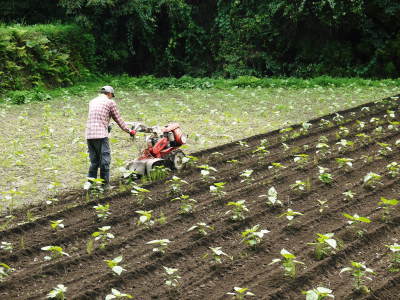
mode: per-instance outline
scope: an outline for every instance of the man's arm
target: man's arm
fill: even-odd
[[[122,118],[118,110],[115,102],[113,101],[111,101],[110,108],[110,113],[112,118],[118,125],[122,130],[127,132],[128,133],[132,132]]]

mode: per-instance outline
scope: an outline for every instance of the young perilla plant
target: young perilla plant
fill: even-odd
[[[171,268],[163,266],[165,272],[165,276],[166,278],[164,284],[165,282],[165,285],[171,288],[177,288],[179,285],[179,279],[181,279],[181,278],[178,273],[178,269],[176,268]]]
[[[150,210],[150,211],[139,210],[134,212],[140,215],[138,222],[137,220],[137,225],[140,226],[142,226],[148,229],[148,228],[152,227],[155,223],[153,219],[152,221],[152,212],[154,211]]]
[[[279,218],[285,216],[288,221],[288,226],[290,227],[294,225],[294,218],[297,216],[303,215],[302,213],[295,211],[294,211],[290,208],[288,208],[287,211],[278,216]]]
[[[63,229],[64,227],[63,220],[57,220],[53,221],[50,221],[51,224],[50,225],[53,230],[57,231],[59,229]]]
[[[302,294],[306,295],[306,300],[324,300],[328,298],[334,298],[334,295],[332,294],[332,290],[324,287],[319,287],[306,291],[302,291]]]
[[[396,243],[395,243],[391,245],[384,245],[389,248],[391,252],[391,264],[389,267],[389,271],[392,272],[400,272],[400,244]]]
[[[384,157],[389,155],[393,150],[391,146],[389,145],[391,144],[377,142],[377,144],[381,147],[378,150],[378,154],[379,156],[383,156]]]
[[[116,274],[120,276],[123,271],[127,271],[125,269],[120,266],[119,265],[119,264],[123,259],[122,255],[117,257],[111,260],[104,260],[109,268]]]
[[[243,171],[239,176],[242,178],[240,182],[242,183],[249,184],[254,181],[254,177],[253,179],[252,175],[254,171],[251,169],[247,169]]]
[[[251,228],[246,229],[245,231],[241,232],[242,237],[242,241],[252,248],[256,248],[261,243],[263,238],[265,234],[270,232],[271,231],[265,229],[259,230],[260,226],[259,223]]]
[[[348,172],[352,169],[353,165],[352,163],[353,159],[347,158],[337,158],[335,159],[338,165],[339,169],[343,169],[347,172]]]
[[[399,164],[396,162],[392,162],[386,166],[386,169],[389,175],[393,178],[397,177],[400,173],[400,164]]]
[[[241,221],[245,219],[246,217],[245,213],[249,211],[245,204],[247,202],[244,200],[238,200],[240,201],[233,202],[229,202],[225,205],[232,206],[233,208],[234,209],[226,211],[226,214],[231,214],[231,215],[230,219],[233,221]]]
[[[100,243],[99,249],[104,249],[109,243],[111,240],[115,238],[114,234],[108,232],[111,228],[111,226],[104,226],[97,229],[99,229],[100,230],[93,233],[92,232],[92,237],[94,237],[94,241],[99,241]]]
[[[11,242],[8,242],[2,241],[0,245],[0,249],[3,251],[5,251],[11,253],[12,253],[13,249],[13,246]]]
[[[312,243],[307,244],[315,247],[315,255],[316,259],[320,260],[328,256],[334,252],[337,248],[337,241],[333,238],[334,234],[335,233],[331,233],[321,234],[317,233],[316,235],[317,235],[316,241]]]
[[[346,201],[349,201],[354,199],[354,197],[356,194],[350,190],[342,193],[344,196]]]
[[[198,233],[203,236],[205,236],[209,233],[206,231],[210,230],[214,230],[214,227],[210,226],[203,222],[200,222],[195,225],[194,225],[187,230],[189,232],[195,230],[197,230]]]
[[[194,204],[196,204],[198,202],[194,199],[190,198],[190,196],[188,195],[182,195],[179,197],[177,197],[173,199],[170,200],[173,201],[178,201],[180,202],[179,213],[182,214],[189,214],[193,213],[194,209]]]
[[[153,240],[146,243],[146,244],[150,245],[154,245],[154,248],[151,250],[154,252],[160,254],[165,254],[166,249],[167,251],[168,246],[171,241],[168,239],[161,239],[157,240]]]
[[[332,184],[333,178],[333,176],[329,173],[329,169],[324,167],[318,166],[319,170],[319,175],[318,177],[320,181],[328,185]]]
[[[215,177],[211,175],[212,173],[210,172],[217,172],[217,169],[213,167],[206,164],[205,165],[201,165],[197,167],[201,169],[201,171],[200,172],[202,180],[207,183],[209,183],[215,180]]]
[[[182,189],[183,185],[188,184],[188,182],[174,175],[171,179],[167,181],[169,183],[170,187],[170,194],[173,195],[177,196],[182,195]]]
[[[309,155],[307,154],[296,154],[298,155],[294,155],[294,161],[298,166],[299,169],[304,169],[308,166],[309,162]]]
[[[394,199],[388,199],[384,197],[381,197],[380,200],[379,204],[378,202],[379,208],[381,208],[383,210],[382,219],[383,222],[389,222],[391,218],[392,213],[391,213],[395,206],[398,205],[399,201],[400,200]]]
[[[278,198],[278,194],[275,188],[276,187],[270,187],[266,195],[263,195],[258,196],[262,198],[266,197],[267,199],[266,204],[270,206],[275,207],[282,206],[283,204]]]
[[[382,185],[381,181],[382,177],[382,176],[378,174],[373,172],[369,172],[368,174],[364,176],[363,181],[363,186],[368,189],[375,189],[378,185]]]
[[[128,299],[132,299],[133,297],[132,295],[125,293],[123,293],[114,288],[111,289],[111,294],[106,295],[105,300],[110,300],[118,298],[120,299],[124,299],[124,298]]]
[[[150,190],[143,188],[137,185],[136,186],[135,185],[131,191],[131,193],[137,197],[136,199],[138,204],[141,205],[143,204],[146,199],[151,199],[145,194],[150,193]]]
[[[11,274],[11,273],[15,270],[8,265],[0,262],[0,282],[2,281]]]
[[[364,229],[361,229],[360,225],[363,223],[369,223],[372,221],[368,218],[359,216],[358,214],[354,214],[353,216],[346,213],[343,213],[343,216],[348,219],[347,223],[349,224],[351,229],[360,237],[361,237],[364,235],[365,231]]]
[[[295,259],[296,257],[295,255],[289,252],[285,249],[281,249],[280,253],[282,257],[283,258],[277,258],[272,260],[272,262],[268,265],[271,265],[279,262],[284,271],[284,275],[293,278],[295,278],[297,273],[297,267],[295,267],[299,264],[303,264],[304,266],[304,263],[299,261]]]
[[[44,246],[46,247],[42,247],[41,250],[50,252],[50,256],[45,256],[44,259],[45,260],[47,261],[59,258],[63,256],[70,256],[68,253],[64,252],[62,247],[58,246]]]
[[[244,300],[246,296],[254,297],[256,296],[254,293],[250,292],[248,288],[234,287],[234,290],[235,291],[226,293],[228,295],[234,296],[232,298],[232,299],[239,300]]]
[[[212,259],[211,263],[219,265],[223,263],[224,257],[228,258],[233,261],[233,257],[229,255],[222,251],[222,247],[209,247],[209,248],[211,251],[211,253],[207,253],[202,257],[205,258],[206,258],[210,256]]]
[[[373,270],[369,268],[366,267],[364,263],[356,262],[352,261],[350,267],[348,267],[342,268],[339,274],[341,274],[344,272],[351,272],[351,274],[354,280],[354,287],[356,291],[366,294],[370,293],[370,292],[369,288],[365,285],[365,281],[368,279],[369,280],[373,280],[371,278],[366,275],[371,274],[375,274]]]
[[[92,207],[96,210],[97,216],[100,220],[104,220],[108,218],[111,214],[110,210],[110,206],[108,203],[103,205],[100,204]]]
[[[213,194],[218,200],[222,200],[226,194],[226,193],[224,190],[226,183],[227,182],[219,182],[215,183],[209,187],[211,194]]]
[[[65,294],[67,290],[67,286],[66,288],[63,284],[58,284],[56,287],[47,294],[47,298],[55,299],[58,300],[62,300],[66,299]]]

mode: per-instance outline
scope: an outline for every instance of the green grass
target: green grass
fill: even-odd
[[[325,81],[322,85],[301,82],[297,85],[290,87],[276,81],[276,86],[266,87],[250,87],[240,88],[226,81],[224,86],[216,87],[183,89],[170,87],[166,89],[149,88],[145,89],[129,83],[138,80],[125,77],[115,77],[106,81],[83,84],[69,88],[50,91],[53,100],[45,102],[35,102],[23,105],[1,104],[0,111],[2,132],[0,136],[1,150],[0,171],[2,175],[0,186],[0,204],[4,207],[11,205],[3,193],[15,189],[23,194],[14,195],[15,205],[43,201],[49,198],[52,193],[73,187],[81,187],[85,181],[89,163],[84,136],[88,102],[97,95],[96,90],[103,85],[110,83],[116,87],[117,101],[121,113],[125,121],[141,121],[148,125],[164,125],[170,122],[179,122],[189,136],[188,153],[282,127],[288,124],[299,123],[332,112],[400,93],[400,89],[397,81],[368,81],[344,79],[330,79],[342,83],[335,85]],[[120,177],[118,168],[124,165],[127,160],[135,158],[143,142],[140,136],[135,142],[115,125],[111,136],[112,158],[112,178]]]

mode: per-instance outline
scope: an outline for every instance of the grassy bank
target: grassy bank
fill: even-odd
[[[96,91],[101,85],[110,84],[115,86],[119,108],[125,121],[141,121],[148,125],[162,125],[174,121],[179,122],[189,137],[188,153],[285,126],[287,124],[302,122],[314,117],[400,93],[400,86],[397,80],[377,81],[354,79],[329,79],[295,80],[297,84],[289,85],[292,79],[279,79],[271,80],[270,85],[239,85],[227,80],[202,88],[197,86],[189,87],[162,83],[153,78],[109,77],[101,81],[78,85],[69,88],[50,91],[51,100],[44,102],[34,102],[22,105],[12,105],[6,102],[0,105],[1,126],[2,132],[0,136],[1,150],[0,170],[3,175],[0,185],[2,207],[46,200],[53,194],[68,188],[81,186],[85,180],[88,164],[88,158],[84,136],[88,101],[97,95]],[[118,167],[123,166],[125,161],[135,158],[142,141],[141,137],[134,141],[125,133],[114,126],[111,140],[113,156],[112,169],[112,177],[119,177]],[[254,77],[246,80],[258,81]],[[147,80],[153,84],[142,84]],[[176,79],[169,79],[170,84]],[[141,85],[136,82],[142,80]]]

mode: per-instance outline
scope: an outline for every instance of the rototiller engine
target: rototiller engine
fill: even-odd
[[[126,170],[133,172],[139,177],[146,175],[150,175],[150,172],[157,166],[163,166],[171,169],[172,170],[179,170],[183,168],[185,155],[179,148],[186,143],[187,139],[186,135],[183,133],[178,123],[171,123],[163,127],[156,126],[152,127],[148,127],[140,123],[126,123],[133,127],[131,128],[137,132],[151,133],[146,138],[146,145],[138,158],[127,163]]]

